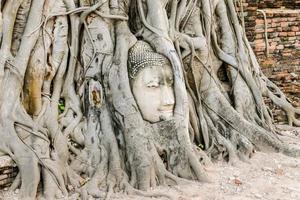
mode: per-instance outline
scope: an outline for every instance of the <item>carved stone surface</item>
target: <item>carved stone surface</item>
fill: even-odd
[[[166,120],[172,118],[175,102],[173,84],[173,75],[171,66],[168,60],[163,56],[159,54],[154,52],[150,45],[142,41],[138,41],[129,51],[129,75],[132,92],[135,99],[139,108],[144,119],[150,122],[157,122],[161,120]]]

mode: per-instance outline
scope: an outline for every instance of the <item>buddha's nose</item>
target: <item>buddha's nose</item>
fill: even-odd
[[[163,86],[162,89],[162,95],[161,93],[162,99],[162,103],[161,101],[162,106],[172,107],[173,106],[175,102],[174,100],[174,96],[172,88],[167,86]]]

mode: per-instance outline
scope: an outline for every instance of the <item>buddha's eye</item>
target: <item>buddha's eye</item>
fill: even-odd
[[[159,83],[155,81],[152,81],[148,83],[147,86],[149,88],[158,88],[159,87]]]
[[[174,80],[173,82],[173,78],[169,78],[168,80],[167,78],[167,83],[169,86],[173,86]]]
[[[149,88],[158,88],[160,86],[157,84],[151,84],[146,86]]]

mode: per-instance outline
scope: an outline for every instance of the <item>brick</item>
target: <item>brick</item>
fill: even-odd
[[[291,41],[296,41],[297,37],[289,37],[288,40]]]
[[[289,26],[299,26],[300,24],[299,22],[295,21],[293,22],[289,22]],[[299,14],[300,16],[300,13]]]
[[[288,20],[286,21],[292,22],[296,21],[297,18],[295,17],[290,17],[286,19]]]
[[[298,30],[299,32],[299,27],[295,26],[294,25],[291,29],[291,31],[297,32]]]
[[[286,37],[288,34],[285,32],[280,32],[279,35],[279,37]]]
[[[263,39],[257,39],[259,40],[255,40],[255,44],[260,44],[265,42],[265,40]]]
[[[265,28],[264,24],[258,24],[254,27],[257,29],[264,29]]]
[[[282,21],[282,19],[280,18],[274,18],[273,17],[272,22],[277,23]]]
[[[282,56],[287,57],[291,57],[293,55],[289,52],[287,53],[282,53]]]
[[[280,25],[282,27],[288,27],[289,25],[289,23],[287,22],[281,22]]]
[[[275,41],[278,42],[282,40],[278,37],[274,38],[271,40],[275,42]],[[277,33],[278,35],[280,34],[278,33]]]
[[[257,9],[257,7],[251,7],[246,9],[249,11],[256,11]]]
[[[291,28],[289,27],[282,27],[282,31],[287,32],[291,31]]]
[[[290,36],[295,36],[296,35],[295,32],[288,32],[287,35]]]
[[[273,53],[276,48],[276,45],[273,45],[269,46],[270,53]]]
[[[269,33],[268,36],[271,40],[272,39],[278,37],[278,32],[272,32],[274,33]]]
[[[260,29],[256,29],[255,32],[258,33],[264,33],[266,31],[262,28],[258,28]]]
[[[290,13],[289,15],[293,17],[296,17],[300,14],[298,13]]]
[[[264,20],[262,19],[256,19],[256,24],[259,25],[264,25]]]
[[[264,34],[260,33],[258,34],[256,34],[255,37],[256,39],[260,39],[264,37]]]
[[[279,51],[280,50],[284,49],[284,46],[283,45],[279,45],[276,47]]]
[[[261,47],[256,46],[255,49],[256,54],[257,53],[260,52],[264,52],[265,50],[265,46],[259,46]]]

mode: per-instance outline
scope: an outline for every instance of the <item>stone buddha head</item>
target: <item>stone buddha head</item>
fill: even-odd
[[[129,50],[128,61],[128,71],[130,82],[132,92],[144,120],[154,123],[159,121],[171,119],[173,115],[175,101],[174,97],[173,80],[173,74],[172,69],[170,63],[167,58],[162,55],[155,52],[149,44],[143,41],[139,41]]]

